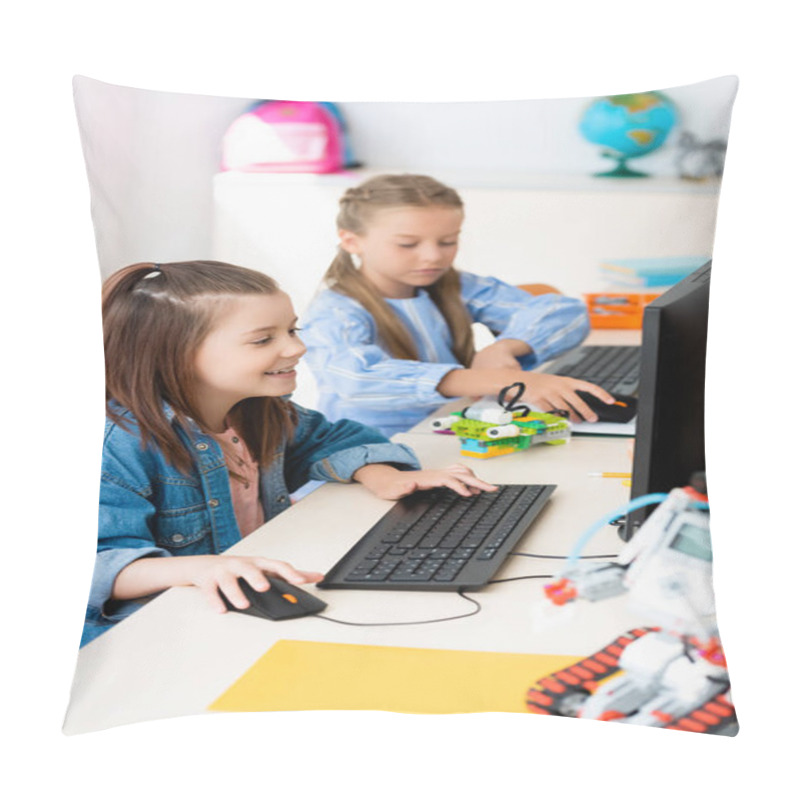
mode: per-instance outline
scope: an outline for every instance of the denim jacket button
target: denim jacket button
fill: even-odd
[[[214,498],[213,498],[208,501],[208,505],[213,508],[215,508],[219,506],[219,500]]]
[[[287,496],[283,494],[282,493],[279,497],[278,495],[277,502],[280,503],[285,503],[287,500]]]
[[[196,444],[196,449],[199,451],[203,451],[208,450],[208,444],[203,442],[200,442]]]
[[[175,543],[179,543],[183,542],[185,538],[183,534],[176,533],[171,537],[171,541]]]

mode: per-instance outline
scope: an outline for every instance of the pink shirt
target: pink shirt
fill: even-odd
[[[244,482],[230,475],[230,488],[234,512],[242,537],[248,535],[264,523],[264,514],[259,495],[259,468],[242,439],[238,435],[234,429],[228,428],[225,432],[213,435],[222,448],[229,470],[244,478]]]

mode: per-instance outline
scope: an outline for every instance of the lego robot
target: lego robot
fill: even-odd
[[[616,562],[578,562],[578,550],[574,550],[558,580],[544,588],[547,599],[559,606],[582,598],[594,602],[627,592],[632,608],[654,624],[625,633],[599,652],[541,680],[528,691],[527,704],[532,712],[735,736],[738,729],[725,660],[718,633],[712,586],[708,504],[702,478],[692,486],[674,489],[667,495],[649,495],[663,500],[620,553]]]
[[[432,420],[431,427],[435,432],[455,434],[460,438],[462,455],[482,459],[518,452],[539,444],[557,445],[566,443],[571,434],[571,425],[561,414],[533,412],[525,405],[514,405],[524,390],[524,384],[517,383],[504,388],[499,394],[497,400],[486,398],[460,411]],[[507,394],[515,391],[516,395],[506,400]]]

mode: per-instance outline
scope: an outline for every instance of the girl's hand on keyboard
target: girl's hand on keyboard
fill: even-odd
[[[604,402],[613,403],[614,397],[599,386],[579,379],[542,373],[526,373],[524,377],[526,389],[521,399],[534,404],[538,408],[546,412],[564,410],[569,412],[569,419],[574,422],[596,422],[598,418],[595,412],[575,393],[579,390],[589,392]]]
[[[443,487],[447,487],[459,494],[466,497],[478,494],[482,491],[496,491],[497,487],[478,478],[468,467],[458,464],[439,470],[402,471],[385,464],[370,464],[357,470],[353,478],[364,485],[377,496],[389,500],[397,500],[415,491]]]

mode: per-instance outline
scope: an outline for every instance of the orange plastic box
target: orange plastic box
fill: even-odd
[[[641,328],[642,324],[644,307],[662,293],[660,292],[603,292],[584,294],[588,309],[591,328],[625,328],[630,329]]]

